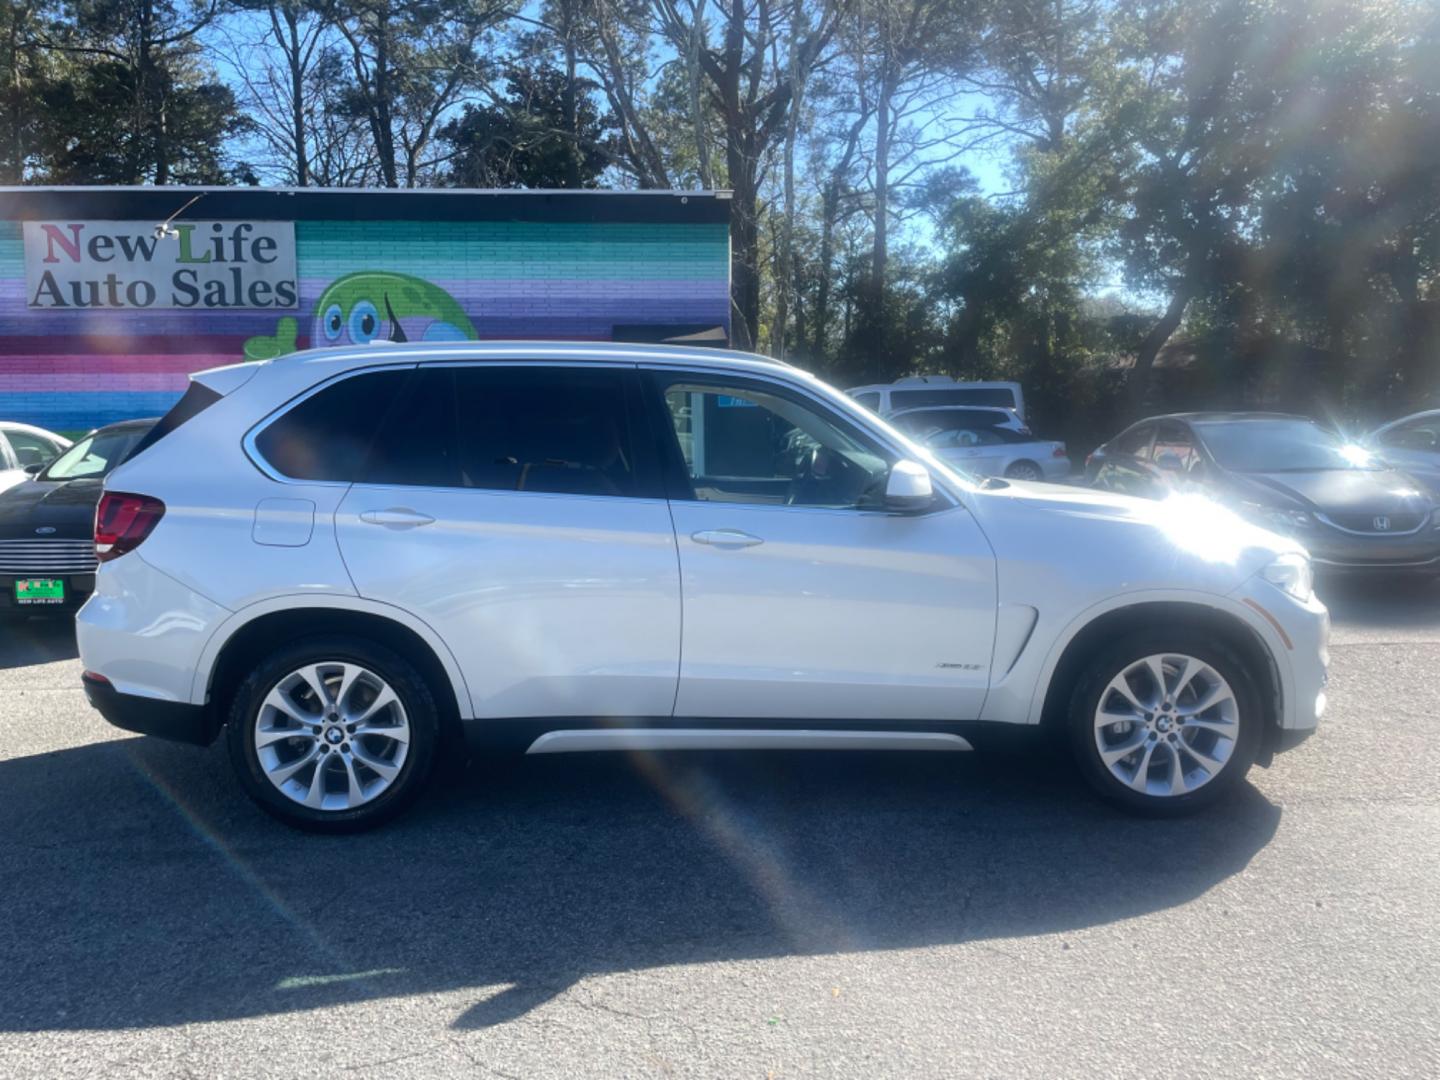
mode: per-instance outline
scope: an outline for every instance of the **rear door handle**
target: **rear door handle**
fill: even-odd
[[[758,545],[764,543],[763,539],[739,530],[729,529],[717,529],[713,530],[704,530],[693,533],[691,537],[694,542],[724,548],[740,548]]]
[[[392,529],[406,529],[418,527],[433,523],[435,519],[428,515],[403,507],[393,507],[384,509],[364,511],[359,516],[361,521],[371,524],[379,525]]]

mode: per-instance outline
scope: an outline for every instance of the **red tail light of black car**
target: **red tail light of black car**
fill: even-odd
[[[165,505],[159,500],[149,496],[119,492],[104,492],[97,507],[94,531],[94,540],[97,559],[100,563],[112,560],[136,548],[148,537],[165,513]]]

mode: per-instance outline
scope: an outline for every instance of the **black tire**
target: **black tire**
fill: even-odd
[[[282,647],[261,661],[236,690],[227,709],[227,740],[231,759],[242,788],[261,808],[284,823],[308,831],[331,833],[359,832],[380,825],[404,811],[425,788],[431,775],[440,738],[439,713],[430,687],[409,662],[389,648],[361,637],[325,635],[300,639]],[[401,768],[388,787],[370,801],[350,809],[323,810],[304,806],[279,791],[263,772],[251,734],[266,696],[287,675],[311,663],[355,663],[377,674],[396,692],[410,727],[408,750]]]
[[[1034,481],[1042,481],[1044,477],[1043,470],[1035,463],[1028,460],[1023,460],[1012,463],[1006,470],[1005,474],[1006,478]]]
[[[1273,721],[1266,713],[1254,679],[1236,653],[1211,634],[1184,628],[1157,627],[1132,633],[1103,648],[1086,664],[1072,694],[1068,717],[1069,742],[1077,764],[1086,782],[1106,801],[1129,812],[1152,817],[1177,817],[1192,813],[1223,799],[1242,783],[1260,749],[1263,725]],[[1137,661],[1159,654],[1174,654],[1192,657],[1210,666],[1229,684],[1236,702],[1238,729],[1230,755],[1216,776],[1185,794],[1148,794],[1126,785],[1105,765],[1096,741],[1095,715],[1102,695],[1113,679]]]

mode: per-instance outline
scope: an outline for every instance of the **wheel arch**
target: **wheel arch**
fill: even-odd
[[[388,647],[412,663],[430,685],[447,735],[458,735],[461,719],[473,714],[468,691],[455,657],[427,625],[392,607],[347,597],[282,597],[239,611],[217,631],[205,648],[196,670],[191,700],[207,705],[216,733],[221,725],[225,700],[261,657],[291,639],[329,633],[366,637]]]
[[[1262,744],[1262,763],[1268,763],[1268,752],[1284,721],[1284,681],[1273,649],[1260,630],[1239,613],[1204,603],[1179,600],[1152,600],[1128,604],[1099,613],[1078,627],[1065,641],[1045,678],[1043,695],[1037,693],[1038,723],[1055,731],[1063,727],[1071,693],[1085,665],[1104,646],[1122,635],[1163,624],[1182,623],[1188,627],[1208,630],[1237,653],[1255,675],[1258,690],[1269,711]]]

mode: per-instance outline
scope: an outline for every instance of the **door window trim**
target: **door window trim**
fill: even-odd
[[[811,506],[737,501],[711,502],[695,498],[669,409],[664,400],[668,384],[685,379],[722,388],[731,385],[788,399],[819,412],[837,426],[866,442],[879,445],[893,461],[916,459],[910,449],[863,423],[801,384],[750,372],[739,373],[719,368],[660,363],[639,364],[650,423],[656,439],[666,490],[671,501],[750,509],[760,509],[829,514],[856,514],[916,517],[947,511],[964,504],[925,461],[937,499],[931,509],[899,515],[882,507]],[[855,409],[867,408],[850,398]]]

